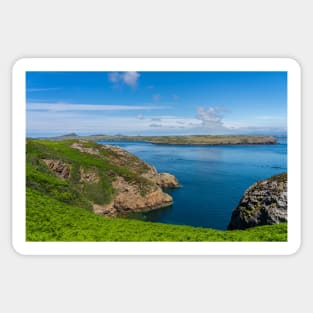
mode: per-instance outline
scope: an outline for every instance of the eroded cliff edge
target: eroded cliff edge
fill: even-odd
[[[51,142],[32,140],[28,142],[27,148],[32,170],[28,174],[28,185],[35,189],[39,189],[60,199],[65,202],[87,207],[95,213],[112,217],[121,216],[127,213],[148,211],[171,205],[173,201],[172,197],[162,190],[165,188],[176,188],[180,186],[176,178],[168,173],[158,173],[156,169],[139,158],[120,147],[109,145],[100,145],[83,140],[56,142]],[[52,184],[46,184],[53,176],[58,180]],[[56,190],[55,185],[60,185],[60,190]]]
[[[270,225],[283,222],[287,222],[287,208],[288,204],[287,197],[287,173],[283,173],[281,174],[275,175],[267,179],[259,181],[254,184],[246,190],[238,205],[234,210],[232,214],[231,220],[228,226],[228,230],[240,229],[244,229],[256,226],[266,225]]]

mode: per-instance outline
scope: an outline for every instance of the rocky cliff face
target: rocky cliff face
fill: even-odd
[[[55,173],[55,175],[59,177],[60,178],[65,179],[69,178],[70,173],[70,169],[69,165],[65,164],[65,163],[58,160],[44,159],[43,160],[43,161],[51,171]]]
[[[271,178],[260,181],[254,184],[246,191],[241,199],[239,204],[235,209],[232,214],[231,220],[228,226],[228,230],[239,229],[245,229],[251,227],[262,225],[269,225],[287,221],[287,173],[283,173],[271,177]]]
[[[134,155],[119,147],[108,145],[101,145],[89,146],[87,141],[81,140],[71,144],[71,148],[77,150],[81,153],[91,155],[101,159],[108,164],[109,169],[106,174],[110,176],[112,185],[114,191],[112,201],[106,204],[94,202],[91,203],[93,210],[96,214],[111,216],[119,216],[131,212],[139,212],[152,210],[171,205],[173,201],[172,197],[164,192],[162,188],[176,188],[180,186],[175,176],[167,173],[158,173],[155,167],[146,163]],[[101,183],[101,174],[97,168],[87,168],[80,167],[78,172],[80,184],[85,185],[85,189],[89,186]],[[49,160],[43,159],[43,161],[54,174],[64,179],[69,179],[71,174],[71,166],[58,160]]]

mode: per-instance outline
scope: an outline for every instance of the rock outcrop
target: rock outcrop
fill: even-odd
[[[85,147],[83,143],[87,141],[81,140],[80,139],[80,143],[73,143],[71,146],[71,147],[80,151],[81,152],[87,153],[93,155],[99,155],[99,150],[91,147]]]
[[[64,163],[59,160],[45,159],[41,160],[44,162],[51,171],[55,173],[55,175],[59,177],[59,178],[66,179],[69,177],[70,173],[70,169],[69,165]]]
[[[148,164],[121,147],[108,145],[102,145],[101,148],[109,156],[110,154],[110,160],[116,165],[125,167],[139,174],[142,179],[142,183],[130,183],[120,176],[115,177],[115,180],[111,183],[116,193],[111,204],[103,206],[97,205],[93,207],[95,213],[113,216],[123,215],[123,213],[148,211],[168,206],[173,203],[172,197],[163,191],[162,188],[177,188],[180,186],[175,176],[167,173],[158,173],[154,166]]]
[[[180,186],[179,182],[178,181],[175,176],[168,173],[158,173],[155,167],[149,165],[150,168],[144,173],[141,176],[150,180],[154,182],[159,186],[162,188],[179,188]]]
[[[151,179],[156,182],[156,184],[163,188],[176,188],[180,187],[180,186],[175,176],[168,173],[160,173],[158,174]]]
[[[180,186],[175,176],[168,173],[158,173],[154,166],[148,164],[139,158],[119,146],[105,145],[89,146],[87,141],[81,140],[71,144],[71,148],[78,150],[82,153],[87,153],[102,158],[107,162],[113,166],[108,172],[112,179],[112,186],[114,190],[114,195],[111,203],[106,204],[92,203],[93,211],[97,214],[105,215],[114,217],[122,215],[126,213],[147,211],[156,209],[171,205],[173,201],[172,197],[168,194],[164,192],[162,188],[177,188]],[[90,184],[99,182],[99,177],[95,170],[88,170],[80,168],[80,181],[86,184]],[[121,174],[121,171],[116,171],[116,167],[132,172],[134,179],[128,179]]]
[[[271,177],[271,178],[259,181],[248,188],[241,199],[239,204],[235,209],[232,214],[231,220],[228,226],[228,230],[239,229],[245,229],[251,227],[263,225],[269,225],[287,221],[287,173],[283,173]]]

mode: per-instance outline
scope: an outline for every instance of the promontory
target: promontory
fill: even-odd
[[[257,182],[247,189],[240,201],[238,205],[233,212],[228,228],[229,230],[238,229],[244,229],[256,226],[277,224],[278,223],[287,222],[287,209],[288,205],[287,196],[287,173],[282,173]]]
[[[278,141],[272,136],[259,136],[235,135],[231,136],[223,135],[189,135],[167,136],[136,136],[114,135],[101,135],[79,136],[74,133],[63,135],[63,136],[48,138],[44,138],[47,139],[57,140],[72,139],[79,139],[97,142],[98,141],[118,141],[145,142],[154,144],[173,145],[243,145],[266,144],[274,144]]]
[[[114,217],[133,212],[147,211],[171,205],[173,201],[172,197],[162,190],[164,188],[178,188],[179,184],[176,178],[168,173],[158,173],[156,169],[129,152],[117,146],[103,145],[81,140],[50,141],[27,139],[27,187],[43,192],[61,201],[89,209],[98,214]]]

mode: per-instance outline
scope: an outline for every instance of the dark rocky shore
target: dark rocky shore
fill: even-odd
[[[231,220],[228,226],[228,230],[239,229],[244,229],[256,226],[276,224],[282,222],[287,222],[287,173],[282,173],[261,181],[257,182],[248,188],[241,199],[239,204],[235,209],[232,214]]]

